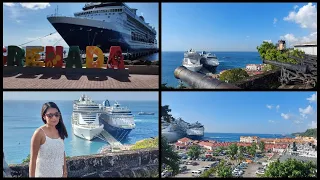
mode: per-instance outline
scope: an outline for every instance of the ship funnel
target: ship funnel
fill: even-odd
[[[103,102],[103,106],[108,107],[110,107],[110,104],[108,100],[106,100]]]

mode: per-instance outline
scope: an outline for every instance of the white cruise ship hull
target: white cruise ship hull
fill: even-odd
[[[187,132],[187,137],[191,139],[196,140],[202,139],[204,135],[204,131],[202,130],[188,129]]]
[[[202,65],[195,65],[191,64],[193,65],[183,64],[184,67],[191,71],[196,72],[200,71],[200,70],[202,67]]]
[[[102,125],[98,126],[95,128],[89,128],[82,126],[72,124],[73,131],[74,135],[77,135],[75,136],[88,140],[92,141],[90,140],[92,140],[103,131],[103,127],[105,126]]]
[[[109,51],[111,46],[120,46],[123,52],[129,51],[140,50],[152,50],[157,49],[157,44],[152,43],[148,43],[136,41],[131,40],[131,33],[116,23],[101,21],[103,20],[97,20],[79,17],[68,17],[56,16],[52,16],[47,18],[48,20],[62,37],[69,46],[78,46],[82,50],[86,50],[86,46],[99,46],[104,52]]]

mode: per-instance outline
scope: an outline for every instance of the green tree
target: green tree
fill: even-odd
[[[234,159],[234,157],[237,153],[238,152],[238,148],[237,144],[234,143],[230,145],[229,148],[229,152],[231,156],[232,159]]]
[[[221,160],[217,166],[212,168],[211,168],[201,175],[201,177],[208,177],[212,174],[213,174],[217,177],[225,178],[228,177],[232,177],[232,171],[230,167],[226,165],[224,160]]]
[[[238,150],[239,154],[239,155],[244,153],[245,151],[245,147],[243,146],[239,146],[238,148],[239,152]]]
[[[196,145],[192,145],[188,151],[187,155],[188,154],[191,158],[198,158],[201,153],[201,151],[200,146]]]
[[[249,146],[247,147],[248,149],[248,154],[251,154],[249,155],[254,156],[256,153],[256,148],[253,147],[253,146]]]
[[[224,81],[228,83],[234,83],[243,79],[247,77],[249,77],[248,73],[244,70],[240,68],[234,68],[236,69],[227,70],[222,73],[219,78],[222,81]]]
[[[271,43],[267,42],[263,42],[260,46],[257,46],[257,49],[259,53],[261,58],[265,60],[273,60],[281,62],[288,63],[297,64],[298,62],[298,61],[292,58],[289,58],[289,53],[291,57],[292,56],[299,58],[303,58],[304,52],[300,50],[290,50],[286,49],[281,51],[279,50],[277,50],[277,46]],[[273,66],[272,65],[272,69],[274,69],[277,67]]]
[[[22,163],[29,163],[30,161],[30,153],[26,158],[22,160]]]
[[[169,109],[169,105],[164,105],[166,106],[161,106],[161,116],[166,122],[170,122],[174,119],[171,114],[168,113],[171,112],[171,109]]]
[[[286,161],[282,162],[278,160],[272,163],[270,163],[263,176],[264,177],[282,177],[297,178],[312,177],[316,177],[317,175],[315,171],[316,171],[316,165],[312,162],[311,161],[305,162],[294,159],[287,159]]]
[[[217,165],[216,175],[219,177],[225,178],[230,177],[232,177],[232,172],[231,167],[227,166],[224,160],[221,160],[218,166]]]
[[[262,140],[259,144],[259,149],[263,152],[264,152],[265,146],[264,140],[263,142]]]
[[[172,168],[173,175],[175,175],[179,173],[179,164],[180,158],[179,156],[172,148],[168,143],[166,139],[167,138],[161,137],[161,164],[170,167],[171,170]]]

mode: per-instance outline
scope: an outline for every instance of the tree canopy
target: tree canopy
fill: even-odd
[[[180,159],[179,155],[175,152],[174,152],[173,148],[169,145],[164,137],[161,137],[161,165],[163,165],[163,164],[170,167],[172,170],[173,175],[175,175],[179,173],[179,163]]]
[[[305,162],[294,159],[287,159],[286,161],[282,162],[281,163],[278,159],[276,162],[270,163],[268,167],[265,172],[264,177],[284,177],[295,178],[312,177],[316,177],[316,165],[312,162],[311,161]]]
[[[288,57],[288,55],[302,58],[304,53],[303,51],[299,50],[293,50],[285,49],[281,51],[279,50],[277,50],[277,46],[272,43],[266,42],[265,41],[259,46],[257,46],[257,49],[259,53],[261,58],[265,60],[273,60],[281,62],[288,63],[296,64],[298,63],[297,60]]]
[[[294,133],[291,135],[297,136],[312,137],[316,138],[317,136],[317,128],[312,128],[314,129],[307,129],[305,132],[301,133]]]
[[[233,69],[227,70],[222,73],[221,74],[219,78],[219,80],[224,81],[228,83],[234,83],[247,77],[249,77],[248,73],[244,70],[240,68],[237,68]]]
[[[198,158],[201,153],[201,150],[199,146],[197,145],[192,145],[189,149],[187,154],[192,158]]]

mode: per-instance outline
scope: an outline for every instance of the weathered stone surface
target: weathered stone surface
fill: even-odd
[[[68,177],[153,177],[160,173],[158,172],[159,162],[159,149],[144,149],[146,150],[128,151],[116,153],[95,154],[93,155],[72,157],[68,159],[67,158]],[[29,177],[29,166],[27,162],[26,164],[8,165],[11,169],[13,177]]]

